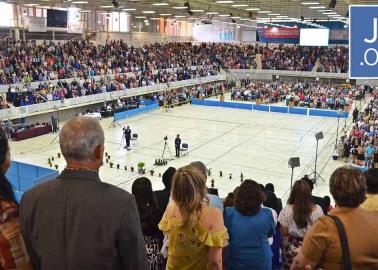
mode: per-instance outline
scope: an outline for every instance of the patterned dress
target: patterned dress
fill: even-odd
[[[207,269],[208,253],[210,247],[217,247],[222,248],[228,245],[228,234],[226,228],[220,232],[213,232],[203,226],[198,222],[191,226],[187,224],[185,224],[173,217],[167,217],[164,215],[159,225],[160,230],[168,234],[169,243],[168,248],[168,253],[167,270],[202,270]]]
[[[27,270],[32,268],[28,254],[20,231],[18,206],[15,203],[3,200],[0,199],[0,269],[18,269]]]

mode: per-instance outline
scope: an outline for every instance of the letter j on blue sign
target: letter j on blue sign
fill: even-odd
[[[364,78],[362,79],[378,78],[378,5],[351,5],[349,10],[350,22],[349,45],[350,55],[349,68],[349,78],[355,79]]]

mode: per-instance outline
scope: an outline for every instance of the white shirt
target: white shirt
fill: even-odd
[[[310,227],[315,223],[317,219],[324,215],[322,210],[320,206],[316,204],[316,209],[311,213],[310,218],[308,225],[304,228],[298,228],[294,220],[293,214],[294,214],[292,205],[286,205],[282,211],[281,211],[279,216],[278,218],[278,222],[285,227],[287,227],[289,235],[300,238],[303,238]]]

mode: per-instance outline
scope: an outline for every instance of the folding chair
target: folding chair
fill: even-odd
[[[182,143],[180,150],[180,155],[183,155],[185,152],[188,153],[188,144],[186,143]]]

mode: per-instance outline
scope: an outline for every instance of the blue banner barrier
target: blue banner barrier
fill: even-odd
[[[237,108],[237,103],[233,102],[224,102],[216,101],[219,102],[219,106],[229,108]]]
[[[114,113],[114,120],[115,122],[119,120],[124,119],[128,117],[134,116],[145,112],[150,111],[159,107],[160,106],[156,103],[153,103],[153,104],[145,106],[140,107],[135,109],[129,110],[127,111]]]
[[[307,115],[308,113],[308,109],[300,108],[296,108],[292,107],[290,108],[289,109],[289,113],[292,114]]]
[[[215,100],[211,100],[193,99],[192,104],[196,105],[211,106],[229,108],[242,109],[264,111],[269,112],[286,113],[315,116],[329,117],[338,118],[337,111],[333,110],[326,110],[303,108],[282,106],[268,105],[254,104],[250,103],[232,102],[224,102]],[[343,112],[340,118],[348,118],[349,115],[348,112]]]
[[[270,106],[270,111],[273,112],[284,113],[288,113],[288,107],[282,106]]]
[[[7,178],[11,184],[18,202],[21,198],[24,192],[33,187],[39,184],[56,178],[60,174],[57,170],[41,167],[16,161],[12,161],[11,166],[6,174]]]
[[[237,108],[239,109],[252,110],[253,104],[241,103],[236,103],[237,105],[236,109]]]
[[[309,115],[314,116],[331,117],[337,118],[338,116],[337,111],[324,110],[316,109],[309,109]],[[341,113],[340,118],[347,118],[349,117],[349,113],[347,112],[342,112],[342,115]]]
[[[140,103],[146,106],[149,105],[151,105],[157,103],[156,101],[148,99],[146,100],[147,99],[143,99],[139,101],[141,102]]]
[[[254,104],[253,106],[253,110],[264,111],[269,112],[269,110],[270,106],[266,105],[264,105]]]

